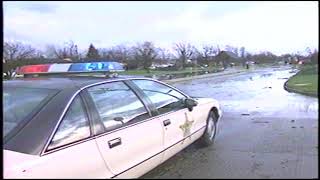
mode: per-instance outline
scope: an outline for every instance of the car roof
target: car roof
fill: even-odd
[[[107,78],[105,77],[79,77],[73,76],[75,77],[47,77],[25,78],[19,78],[7,81],[3,81],[4,88],[5,87],[20,87],[39,88],[54,89],[61,90],[78,87],[78,88],[82,88],[84,87],[95,83],[112,81],[117,80],[126,80],[136,78],[150,79],[149,78],[136,76],[123,76]]]

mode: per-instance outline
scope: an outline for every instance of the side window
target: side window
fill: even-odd
[[[148,97],[151,101],[156,107],[160,114],[166,113],[174,110],[178,110],[184,108],[184,100],[186,97],[179,92],[169,87],[157,82],[149,80],[132,80],[132,82],[136,84]]]
[[[109,131],[124,125],[130,124],[139,121],[146,119],[150,117],[148,113],[143,104],[131,89],[126,85],[122,82],[114,82],[108,83],[102,85],[98,85],[87,89],[93,100],[100,115],[102,121],[107,131]]]
[[[86,115],[80,98],[78,94],[73,101],[68,110],[65,116],[60,124],[49,145],[48,150],[55,148],[86,138],[90,136],[90,126]]]

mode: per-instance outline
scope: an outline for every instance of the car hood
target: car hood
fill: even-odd
[[[202,105],[205,104],[212,104],[209,106],[213,106],[217,108],[219,115],[221,118],[222,112],[222,111],[220,107],[220,103],[215,99],[211,98],[197,97],[191,97],[194,99],[200,104]]]
[[[194,99],[199,103],[203,104],[210,103],[218,103],[218,101],[212,98],[198,97],[191,97]]]

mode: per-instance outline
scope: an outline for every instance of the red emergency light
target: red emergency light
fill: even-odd
[[[18,69],[19,73],[24,74],[35,73],[39,73],[44,72],[42,73],[48,72],[48,70],[50,66],[50,64],[42,64],[40,65],[35,65],[21,66],[23,67],[19,68],[19,71]]]

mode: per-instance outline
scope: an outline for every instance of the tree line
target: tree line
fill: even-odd
[[[285,54],[278,57],[270,52],[263,52],[256,54],[252,54],[246,51],[244,46],[239,48],[228,45],[222,51],[219,46],[207,45],[197,48],[189,43],[175,43],[171,49],[156,47],[153,42],[148,41],[131,46],[119,45],[107,48],[97,48],[92,44],[90,44],[87,51],[79,51],[78,46],[73,41],[65,42],[63,47],[58,47],[54,45],[48,45],[43,52],[35,48],[30,45],[19,42],[4,42],[3,51],[3,71],[5,78],[10,79],[14,74],[16,68],[20,66],[33,64],[54,63],[86,62],[99,61],[103,61],[107,60],[120,62],[125,64],[128,69],[144,69],[148,70],[152,64],[172,64],[172,69],[179,70],[195,64],[200,65],[218,66],[221,64],[226,64],[227,59],[222,56],[219,56],[221,52],[226,51],[234,55],[233,61],[234,63],[243,64],[247,61],[254,61],[260,63],[273,63],[279,60],[292,58],[298,56],[297,54]],[[309,48],[309,57],[313,59],[313,62],[317,63],[317,51],[312,52]]]

